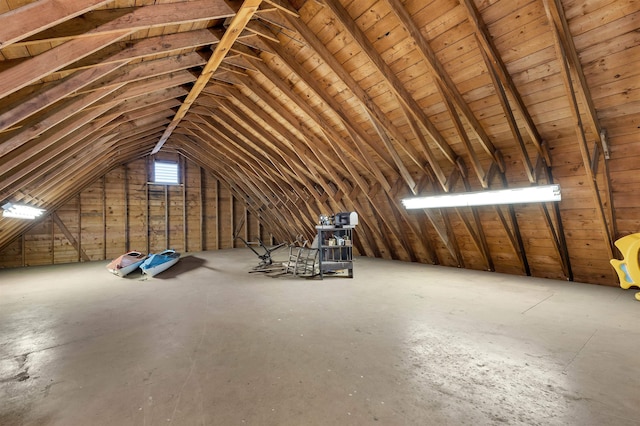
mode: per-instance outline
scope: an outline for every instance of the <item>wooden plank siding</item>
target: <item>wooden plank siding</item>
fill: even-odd
[[[162,154],[161,158],[165,160],[184,161],[186,172],[184,186],[188,195],[186,206],[182,200],[182,185],[150,185],[149,202],[146,201],[146,190],[149,174],[146,168],[147,160],[138,160],[115,168],[97,180],[55,211],[66,229],[80,245],[80,249],[89,259],[83,259],[78,250],[54,222],[49,215],[0,251],[0,268],[67,263],[89,260],[94,261],[112,259],[129,250],[146,251],[148,234],[150,239],[151,253],[167,249],[165,235],[170,235],[169,246],[182,253],[231,248],[233,231],[241,223],[245,210],[245,203],[234,197],[226,184],[194,163],[174,155]],[[269,242],[268,225],[262,222],[257,214],[251,212],[249,216],[249,241],[257,241],[261,228],[265,244]],[[165,187],[167,191],[169,206],[165,209]],[[184,207],[187,213],[186,231],[183,217]],[[233,201],[236,212],[232,217],[230,206]],[[149,227],[145,224],[149,208]],[[236,242],[235,246],[244,248],[244,244]],[[185,231],[188,248],[184,247]],[[218,211],[220,215],[220,227],[218,227]],[[201,233],[201,222],[206,231]],[[201,220],[200,211],[206,212]],[[128,247],[125,235],[129,236]],[[200,187],[201,172],[203,183]],[[125,173],[129,179],[125,182]],[[22,244],[24,238],[24,254]],[[218,196],[219,191],[224,195]]]

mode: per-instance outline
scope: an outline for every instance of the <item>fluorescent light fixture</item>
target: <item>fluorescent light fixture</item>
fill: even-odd
[[[546,202],[561,201],[561,195],[560,186],[556,184],[554,185],[535,186],[520,188],[514,188],[499,190],[471,192],[465,193],[456,193],[424,197],[419,197],[403,199],[402,202],[407,209],[441,208],[448,207],[459,207],[489,205],[512,204],[523,203]]]
[[[24,205],[19,205],[11,203],[7,203],[2,206],[3,212],[3,217],[26,219],[34,219],[38,217],[44,213],[44,210],[37,208]]]

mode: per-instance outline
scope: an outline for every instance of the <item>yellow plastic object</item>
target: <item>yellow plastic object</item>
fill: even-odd
[[[623,260],[611,259],[610,262],[616,271],[619,277],[621,288],[628,289],[632,286],[640,287],[640,263],[639,259],[640,249],[640,233],[636,233],[618,239],[615,243],[616,247],[620,250],[623,256]],[[635,297],[640,301],[640,293],[636,293]]]

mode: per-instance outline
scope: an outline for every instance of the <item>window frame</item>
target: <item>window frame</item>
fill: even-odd
[[[179,163],[175,161],[165,160],[154,160],[153,177],[153,183],[161,185],[181,185],[180,178],[181,178],[180,173]],[[173,166],[175,169],[175,181],[171,181],[167,180],[161,181],[158,180],[158,165],[169,166]],[[173,170],[164,169],[160,171],[166,173],[160,173],[160,174],[168,177],[170,172],[172,174]]]

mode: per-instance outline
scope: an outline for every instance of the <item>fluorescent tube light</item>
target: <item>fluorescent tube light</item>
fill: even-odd
[[[44,210],[37,208],[24,205],[20,205],[9,203],[7,203],[2,206],[3,210],[3,217],[26,219],[34,219],[38,217],[44,213]]]
[[[535,186],[520,188],[514,188],[499,190],[471,192],[467,193],[456,193],[424,197],[419,197],[403,199],[402,202],[407,209],[458,207],[509,204],[560,201],[561,197],[560,185],[553,185]]]

